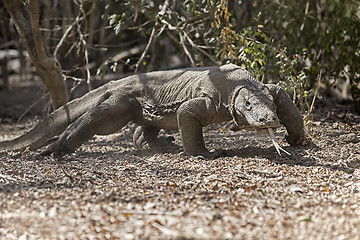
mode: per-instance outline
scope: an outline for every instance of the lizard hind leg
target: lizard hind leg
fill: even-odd
[[[153,126],[147,125],[143,126],[141,126],[137,127],[134,133],[133,138],[133,142],[136,148],[140,150],[145,149],[162,148],[172,146],[175,139],[172,137],[158,137],[160,130],[159,128]]]
[[[57,140],[41,153],[41,155],[48,155],[52,153],[56,156],[61,156],[73,152],[86,141],[92,138],[95,134],[104,135],[110,134],[116,132],[124,126],[130,121],[134,119],[136,115],[136,109],[140,109],[137,102],[128,97],[122,96],[114,96],[95,107],[91,108],[65,129],[65,131],[59,136]]]

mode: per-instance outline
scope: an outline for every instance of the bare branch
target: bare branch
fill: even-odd
[[[196,67],[196,65],[195,61],[187,48],[184,41],[185,40],[184,36],[181,32],[179,33],[180,39],[180,43],[185,53],[188,57],[191,63],[192,67]]]
[[[135,73],[139,72],[138,71],[138,69],[150,47],[154,38],[155,38],[155,28],[153,28],[148,42],[145,48],[145,49],[142,54],[137,63],[136,62]]]
[[[315,101],[319,90],[320,88],[321,79],[322,75],[322,69],[321,69],[319,74],[317,78],[317,83],[313,99],[308,113],[305,118],[305,119],[308,118],[313,110]]]
[[[195,48],[209,58],[211,62],[215,65],[220,65],[212,56],[205,51],[195,44],[187,34],[185,31],[183,31],[184,35],[189,43],[190,43],[191,46]]]
[[[56,56],[57,56],[57,54],[61,46],[63,45],[64,41],[68,36],[72,29],[76,23],[77,22],[74,22],[69,26],[68,27],[64,33],[62,37],[58,43],[54,51],[53,55]]]
[[[28,107],[20,116],[17,120],[16,123],[19,123],[28,112],[34,107],[38,104],[44,99],[49,96],[49,93],[44,94],[40,99],[39,99]]]
[[[160,30],[158,35],[156,36],[155,34],[156,30],[155,30],[158,23],[155,23],[155,27],[153,28],[148,42],[140,58],[136,64],[135,67],[135,73],[139,72],[138,71],[138,69],[150,47],[154,39],[161,34],[164,29],[163,26]],[[165,13],[170,1],[166,0],[163,4],[161,9],[159,13],[159,15],[163,15]]]

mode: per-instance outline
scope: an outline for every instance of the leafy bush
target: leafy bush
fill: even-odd
[[[167,38],[177,49],[175,54],[182,54],[191,66],[199,66],[221,64],[232,62],[249,70],[261,81],[278,83],[294,96],[294,100],[305,110],[309,108],[306,98],[314,86],[317,77],[322,70],[325,79],[330,77],[339,78],[344,74],[351,79],[353,96],[356,102],[360,102],[360,96],[358,87],[360,75],[360,48],[358,36],[360,36],[359,1],[354,0],[291,1],[286,0],[244,1],[214,0],[175,1],[169,0],[163,1],[136,0],[132,1],[115,1],[114,13],[108,16],[109,23],[120,36],[125,40],[141,36],[148,36],[146,46],[141,56],[134,65],[135,72],[155,54],[150,46],[155,42]],[[241,9],[246,9],[248,18],[238,14]]]
[[[290,54],[301,53],[305,48],[306,52],[304,56],[308,62],[309,67],[306,72],[312,83],[322,69],[324,81],[331,78],[349,78],[352,88],[352,95],[358,111],[360,112],[360,91],[359,87],[360,81],[360,43],[359,39],[360,33],[360,2],[355,0],[347,0],[295,1],[279,0],[281,1],[264,0],[266,1],[256,1],[260,6],[261,16],[264,26],[265,32],[276,42],[284,48],[288,49]]]

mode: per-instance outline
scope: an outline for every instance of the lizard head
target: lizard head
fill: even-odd
[[[276,107],[273,101],[273,98],[269,90],[266,86],[261,84],[260,86],[252,87],[242,87],[236,90],[232,98],[232,108],[231,110],[234,121],[240,126],[244,125],[248,125],[258,131],[264,130],[270,128],[276,128],[280,126],[280,122],[278,117],[276,113]]]

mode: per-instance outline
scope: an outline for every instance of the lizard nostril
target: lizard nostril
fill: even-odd
[[[261,117],[260,119],[259,117],[259,122],[265,122],[267,120],[265,118]]]

